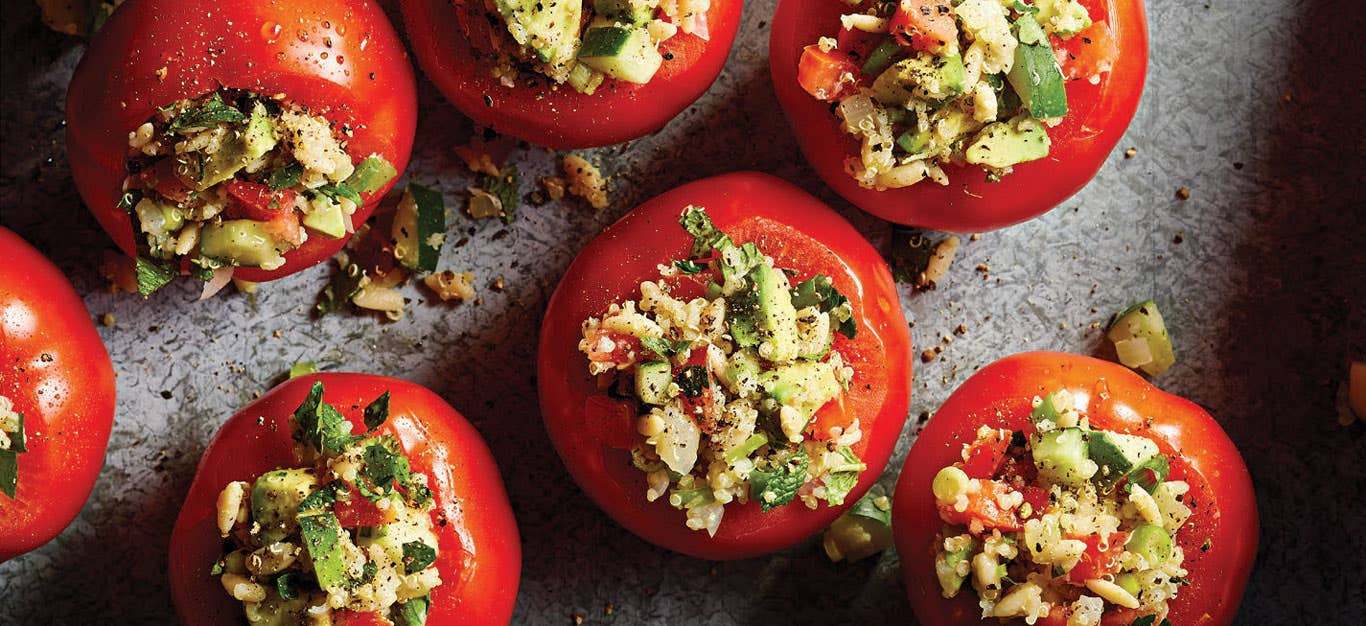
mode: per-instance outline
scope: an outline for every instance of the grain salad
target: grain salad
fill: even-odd
[[[435,566],[439,548],[432,518],[435,503],[426,475],[414,472],[394,435],[376,435],[372,431],[387,419],[388,392],[364,409],[370,434],[351,435],[351,424],[332,406],[322,402],[323,384],[316,381],[304,403],[295,411],[292,424],[297,466],[268,471],[251,481],[236,481],[226,484],[217,499],[216,525],[225,542],[225,554],[211,567],[229,596],[241,602],[249,624],[332,624],[334,620],[364,614],[398,624],[417,626],[424,623],[432,590],[443,582]]]
[[[1068,626],[1098,626],[1107,613],[1119,608],[1165,620],[1169,603],[1186,583],[1185,554],[1175,538],[1193,511],[1184,500],[1191,487],[1185,481],[1169,480],[1170,462],[1155,441],[1144,436],[1092,429],[1066,390],[1034,398],[1031,432],[981,427],[974,442],[964,445],[961,460],[938,471],[931,487],[944,529],[936,536],[934,568],[944,597],[975,593],[983,618],[1023,618],[1029,625],[1046,616],[1064,616]]]
[[[711,0],[485,0],[471,3],[459,15],[466,37],[476,51],[491,58],[493,75],[506,87],[515,87],[521,76],[533,81],[546,79],[591,96],[608,78],[641,85],[650,81],[668,57],[659,45],[681,32],[706,40],[710,37],[707,16]]]
[[[352,216],[364,202],[360,194],[372,194],[398,175],[394,167],[379,155],[351,155],[346,148],[352,129],[280,96],[266,96],[242,90],[222,89],[194,99],[181,100],[157,109],[151,118],[128,134],[127,172],[119,205],[131,214],[139,235],[139,271],[188,272],[221,285],[227,281],[234,266],[274,270],[285,266],[285,254],[303,245],[311,237],[344,238],[354,231]]]
[[[852,338],[857,332],[849,302],[823,274],[804,276],[800,268],[781,268],[755,244],[737,242],[715,228],[704,208],[689,206],[679,222],[694,239],[690,257],[659,267],[659,279],[640,282],[638,297],[613,304],[600,316],[584,320],[579,350],[587,357],[588,370],[605,392],[633,406],[632,464],[645,474],[647,500],[662,500],[685,513],[686,527],[715,535],[728,504],[755,501],[765,511],[797,501],[807,508],[842,505],[866,466],[852,448],[863,438],[857,417],[844,424],[822,418],[828,405],[840,405],[855,374],[839,352],[840,338]]]

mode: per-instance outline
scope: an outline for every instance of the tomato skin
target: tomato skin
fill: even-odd
[[[86,308],[61,271],[15,233],[0,226],[0,394],[12,400],[15,411],[24,414],[27,452],[18,454],[18,479],[15,499],[0,492],[0,563],[46,544],[68,526],[86,502],[102,467],[115,411],[115,386],[113,365]]]
[[[1132,120],[1141,96],[1148,58],[1146,20],[1142,0],[1080,0],[1095,21],[1107,20],[1121,55],[1097,86],[1081,79],[1067,83],[1069,114],[1058,127],[1048,129],[1053,145],[1047,158],[1015,166],[1013,173],[989,184],[983,171],[975,166],[944,167],[951,184],[943,187],[928,180],[903,189],[879,191],[863,188],[843,169],[846,156],[858,154],[858,142],[841,130],[841,123],[826,104],[809,97],[800,87],[795,76],[803,47],[839,29],[839,17],[846,4],[823,0],[780,0],[773,22],[770,43],[770,66],[777,96],[810,166],[834,191],[869,213],[893,222],[950,231],[979,232],[1003,227],[1042,215],[1074,194],[1094,177]]]
[[[1192,487],[1186,503],[1194,503],[1192,516],[1175,537],[1185,553],[1188,583],[1169,604],[1172,624],[1223,626],[1233,623],[1247,581],[1258,542],[1258,519],[1250,477],[1237,449],[1210,415],[1194,403],[1158,389],[1122,365],[1078,355],[1034,351],[1005,357],[979,370],[952,394],[916,439],[901,474],[894,497],[893,529],[907,593],[919,621],[926,624],[1016,624],[1024,621],[981,620],[974,594],[962,593],[948,601],[940,595],[933,567],[933,540],[942,525],[930,494],[934,474],[959,459],[962,445],[974,441],[980,425],[1017,430],[1028,428],[1032,397],[1058,389],[1068,389],[1095,427],[1152,437],[1164,454],[1171,455],[1172,480],[1186,480]],[[1107,626],[1126,625],[1139,615],[1129,610],[1110,610],[1103,623]]]
[[[135,232],[129,214],[116,206],[125,176],[128,134],[152,116],[156,108],[183,98],[198,97],[221,86],[282,95],[355,130],[346,149],[356,163],[370,154],[380,154],[401,173],[406,167],[411,150],[417,113],[415,80],[403,46],[379,6],[368,0],[237,2],[197,3],[174,0],[139,0],[120,7],[94,38],[72,77],[67,98],[67,148],[73,176],[84,202],[121,249],[130,256],[136,254]],[[301,247],[285,254],[286,264],[279,269],[237,268],[234,277],[257,282],[277,279],[319,263],[337,253],[347,240],[314,235]],[[352,219],[358,225],[368,218],[392,182],[366,196]],[[269,25],[282,25],[276,35]]]
[[[605,231],[581,251],[551,299],[541,331],[538,372],[541,407],[550,438],[575,481],[609,516],[637,536],[665,548],[704,559],[725,560],[753,557],[789,547],[822,529],[866,492],[886,464],[908,412],[911,374],[910,338],[888,267],[878,254],[847,222],[814,198],[787,183],[765,174],[744,172],[688,183],[645,203]],[[679,215],[688,204],[705,207],[716,226],[737,241],[754,241],[781,266],[798,268],[800,281],[817,272],[826,274],[851,303],[858,328],[855,341],[838,335],[835,346],[857,372],[845,402],[848,410],[860,416],[863,439],[853,448],[868,466],[843,508],[822,506],[813,511],[798,503],[761,513],[758,503],[728,505],[715,537],[685,528],[685,515],[662,500],[646,502],[646,475],[631,465],[628,451],[614,449],[582,425],[584,400],[599,391],[587,371],[587,361],[577,348],[583,319],[600,315],[611,303],[639,293],[639,282],[658,277],[657,265],[687,257],[693,239],[678,224]]]
[[[580,94],[567,85],[556,86],[542,75],[533,87],[520,80],[516,88],[505,87],[491,74],[488,62],[473,50],[457,19],[462,0],[400,0],[406,31],[423,70],[451,104],[478,124],[552,149],[579,149],[617,144],[656,132],[702,95],[717,78],[735,39],[743,6],[742,0],[712,0],[707,19],[710,40],[681,32],[659,45],[661,53],[673,54],[647,85],[608,80],[592,95]]]
[[[223,486],[234,480],[250,480],[271,469],[295,466],[289,416],[306,398],[314,381],[325,384],[324,401],[333,405],[356,426],[353,432],[363,432],[362,408],[385,391],[391,392],[389,420],[375,432],[396,435],[414,470],[428,475],[437,505],[433,513],[439,541],[437,567],[443,581],[433,592],[427,622],[428,626],[506,624],[510,621],[520,576],[521,550],[517,527],[494,459],[477,431],[442,399],[424,387],[401,380],[365,374],[325,373],[289,379],[231,417],[206,449],[171,536],[168,577],[181,624],[235,626],[243,622],[241,604],[227,595],[216,577],[209,575],[209,566],[221,555],[222,543],[215,524],[217,497]]]

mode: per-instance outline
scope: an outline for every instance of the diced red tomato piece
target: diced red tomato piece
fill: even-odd
[[[843,52],[853,60],[859,60],[866,59],[867,55],[880,39],[881,35],[857,29],[849,29],[845,28],[840,30],[836,38],[838,50]]]
[[[1025,486],[1019,489],[1024,497],[1024,503],[1029,505],[1029,515],[1020,514],[1021,519],[1026,520],[1036,518],[1045,513],[1049,506],[1050,502],[1050,498],[1048,490],[1030,485],[1032,486]],[[1017,512],[1025,508],[1023,504]]]
[[[374,527],[394,521],[394,514],[392,509],[380,509],[376,503],[362,495],[356,487],[351,486],[346,497],[337,500],[333,508],[335,515],[343,528]]]
[[[584,404],[585,427],[601,434],[597,438],[610,448],[617,449],[629,449],[635,444],[635,410],[630,402],[599,394],[587,397]]]
[[[1128,536],[1127,532],[1115,532],[1108,537],[1108,544],[1102,547],[1102,538],[1097,535],[1069,538],[1084,541],[1088,546],[1078,563],[1066,575],[1066,581],[1073,584],[1082,585],[1088,580],[1117,572],[1120,567],[1119,559],[1124,551]]]
[[[289,189],[271,190],[268,185],[238,180],[232,180],[226,184],[226,189],[232,201],[229,211],[233,216],[260,221],[270,221],[276,218],[282,210],[293,208],[297,193]]]
[[[839,427],[847,430],[853,422],[855,415],[847,409],[845,401],[845,394],[841,394],[821,407],[816,413],[814,418],[807,428],[807,433],[813,440],[824,441],[832,438],[830,430],[834,427]]]
[[[176,202],[185,202],[191,199],[193,190],[179,179],[174,173],[174,164],[173,159],[167,158],[157,162],[151,167],[140,172],[136,177],[139,186],[144,188],[151,187],[162,196]]]
[[[303,243],[303,231],[298,215],[293,211],[278,211],[268,220],[264,220],[267,232],[278,242],[293,247],[297,247]]]
[[[903,44],[917,51],[925,51],[936,53],[958,39],[958,29],[952,6],[949,0],[901,0],[889,23],[889,31]]]
[[[358,612],[343,609],[332,613],[332,622],[334,626],[393,626],[393,623],[376,612]]]
[[[936,502],[941,520],[947,523],[967,526],[971,534],[979,535],[993,528],[1008,532],[1019,531],[1023,526],[1013,510],[1001,508],[997,498],[1014,491],[1010,486],[998,481],[976,479],[972,481],[980,486],[980,490],[967,495],[967,507],[962,511],[955,510],[953,503]]]
[[[845,53],[837,48],[828,52],[822,51],[819,46],[813,44],[805,47],[799,61],[798,70],[798,82],[807,93],[822,101],[835,101],[847,89],[851,88],[857,84],[861,71],[857,64]]]
[[[599,329],[594,336],[587,355],[591,362],[610,364],[618,367],[635,363],[642,350],[640,340],[632,335]]]
[[[1065,77],[1069,79],[1091,79],[1111,70],[1119,55],[1119,48],[1110,26],[1104,21],[1096,21],[1090,27],[1068,39],[1052,37],[1052,43]]]
[[[961,463],[961,469],[971,478],[987,479],[994,478],[1006,459],[1011,441],[1011,432],[1000,429],[994,429],[978,439],[967,447],[965,460]]]

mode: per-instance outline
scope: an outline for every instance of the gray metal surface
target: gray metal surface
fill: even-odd
[[[886,243],[888,228],[831,195],[802,162],[773,96],[765,54],[773,0],[750,1],[730,64],[710,92],[657,136],[590,153],[613,178],[613,206],[600,213],[571,202],[526,208],[512,226],[459,221],[470,242],[444,250],[442,267],[476,273],[483,303],[445,306],[410,286],[410,313],[396,324],[347,313],[312,322],[307,313],[331,268],[317,267],[246,296],[227,293],[201,304],[196,283],[180,282],[146,300],[107,293],[97,270],[107,239],[80,204],[65,164],[61,113],[66,83],[83,46],[42,28],[31,2],[15,0],[3,12],[3,162],[0,174],[0,221],[36,244],[69,274],[93,315],[114,314],[115,325],[101,328],[118,370],[119,413],[100,482],[79,518],[54,543],[0,566],[0,624],[136,624],[174,621],[164,573],[168,534],[203,448],[226,417],[266,388],[297,359],[314,359],[326,369],[367,371],[409,378],[436,390],[480,427],[498,459],[520,522],[526,556],[515,623],[533,624],[671,624],[847,624],[914,623],[898,585],[895,554],[853,565],[828,563],[815,540],[771,557],[732,563],[703,562],[662,551],[623,531],[588,502],[563,471],[539,423],[533,362],[540,313],[576,250],[637,202],[691,179],[738,169],[770,171],[823,197],[877,243]],[[1032,348],[1094,353],[1101,344],[1095,323],[1139,297],[1156,297],[1172,329],[1180,362],[1157,383],[1202,404],[1221,420],[1250,463],[1262,516],[1262,545],[1239,622],[1258,625],[1348,623],[1365,613],[1366,445],[1362,425],[1338,426],[1333,402],[1350,357],[1366,357],[1366,240],[1363,147],[1362,4],[1356,0],[1154,1],[1149,3],[1153,60],[1143,104],[1129,133],[1093,184],[1046,217],[967,242],[937,292],[902,294],[919,352],[961,323],[968,328],[934,364],[917,364],[910,423],[883,481],[889,488],[917,429],[915,416],[931,411],[972,371],[1002,355]],[[467,137],[470,124],[424,83],[419,138],[409,176],[457,196],[472,178],[449,150]],[[553,155],[530,147],[514,157],[529,178],[550,173]],[[1173,195],[1183,185],[1192,191],[1186,202]]]

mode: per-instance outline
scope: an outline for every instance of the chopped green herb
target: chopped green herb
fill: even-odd
[[[12,498],[14,497],[17,489],[17,476],[18,472],[17,461],[17,453],[13,450],[0,450],[0,491]]]
[[[391,437],[379,438],[379,442],[366,447],[363,454],[363,467],[362,474],[379,493],[384,494],[393,492],[396,484],[407,484],[411,478],[411,469],[408,459],[396,450],[397,442]],[[363,486],[358,483],[358,488]]]
[[[139,257],[136,261],[136,275],[139,295],[147,296],[169,283],[173,280],[176,274],[169,263]]]
[[[936,243],[922,230],[893,224],[890,262],[895,282],[916,284],[921,274],[927,268]]]
[[[677,260],[672,263],[682,273],[690,275],[699,273],[707,269],[708,264],[704,263],[700,263],[690,260]]]
[[[672,341],[667,339],[654,337],[643,337],[641,341],[642,346],[658,355],[662,358],[666,360],[691,347],[692,342],[686,340]]]
[[[335,201],[345,198],[350,200],[358,207],[363,205],[363,201],[357,191],[345,183],[339,183],[337,184],[328,184],[318,187],[315,192],[325,195]]]
[[[343,183],[350,188],[363,193],[374,193],[398,175],[397,170],[385,159],[378,155],[371,155],[358,164],[351,176]]]
[[[219,123],[234,123],[244,121],[248,116],[241,111],[224,102],[219,93],[214,93],[203,104],[196,108],[188,110],[174,118],[167,126],[167,132],[178,132],[184,130],[212,128]]]
[[[319,368],[314,362],[305,360],[297,362],[291,366],[288,373],[288,377],[292,379],[302,376],[319,372]]]
[[[1170,472],[1169,458],[1163,454],[1158,455],[1134,467],[1127,476],[1129,484],[1135,485],[1151,493],[1166,479]]]
[[[297,508],[297,513],[302,514],[323,511],[330,508],[337,501],[337,494],[339,490],[345,491],[345,486],[337,482],[333,482],[323,486],[309,493],[299,504]]]
[[[677,378],[678,384],[684,396],[688,398],[698,398],[710,385],[709,375],[706,367],[699,365],[693,365],[682,368]]]
[[[843,461],[841,465],[830,468],[824,480],[826,491],[825,499],[830,506],[842,506],[846,498],[857,484],[859,475],[867,467],[848,445],[838,447],[837,453]]]
[[[345,264],[338,268],[334,273],[328,285],[319,295],[318,301],[315,305],[315,310],[320,317],[337,310],[347,303],[351,302],[353,297],[359,292],[364,272],[360,270],[359,266],[352,264]]]
[[[498,176],[482,175],[479,180],[479,187],[498,199],[501,206],[500,218],[505,223],[510,223],[514,220],[516,211],[520,203],[520,178],[518,170],[514,164],[501,169]]]
[[[298,163],[294,163],[285,167],[274,170],[268,179],[268,185],[271,190],[276,191],[293,188],[299,185],[303,169],[302,165]]]
[[[406,543],[402,545],[404,571],[408,574],[420,572],[435,563],[437,556],[436,549],[419,540]]]
[[[275,580],[275,587],[280,597],[285,600],[292,600],[298,598],[298,580],[302,573],[294,569],[282,573],[277,576]]]
[[[852,309],[847,298],[834,287],[829,277],[819,274],[799,284],[792,291],[792,302],[796,310],[817,305],[820,311],[830,313],[832,321],[836,323],[836,331],[851,339],[856,336],[857,327],[852,315]]]
[[[695,240],[689,256],[693,259],[705,258],[711,251],[719,248],[733,246],[728,236],[717,230],[704,209],[696,206],[688,206],[680,218],[680,224]]]
[[[880,484],[876,484],[850,508],[849,514],[863,517],[877,521],[890,527],[891,521],[891,502]]]
[[[364,422],[367,428],[367,432],[373,431],[383,424],[389,416],[390,391],[386,391],[364,408]]]
[[[428,596],[422,596],[424,597],[414,598],[400,604],[399,612],[400,626],[421,626],[425,625],[430,601]]]
[[[313,446],[317,450],[334,455],[340,454],[346,446],[355,441],[357,437],[351,434],[352,424],[332,406],[322,401],[324,387],[321,381],[315,381],[306,400],[294,413],[295,423],[297,427],[296,439]]]
[[[356,586],[367,584],[373,581],[378,572],[378,565],[372,561],[366,561],[362,567],[362,572],[359,578],[353,579]]]
[[[446,233],[445,206],[443,197],[439,192],[417,184],[410,184],[407,190],[411,194],[416,207],[417,231],[419,235],[417,242],[418,260],[412,269],[424,272],[435,272]]]
[[[768,469],[755,469],[750,476],[750,487],[751,499],[758,501],[765,512],[774,507],[788,504],[795,497],[797,492],[805,482],[809,459],[804,450],[799,450],[777,465]]]

